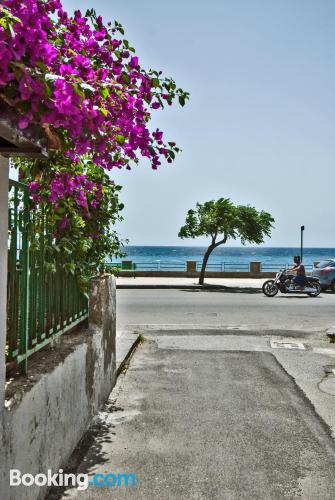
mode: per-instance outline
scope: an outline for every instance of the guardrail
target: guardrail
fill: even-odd
[[[261,263],[261,272],[277,272],[281,269],[285,269],[289,267],[291,267],[294,265],[291,263],[282,264],[272,263]],[[304,264],[305,270],[309,271],[313,269],[313,265],[311,264]]]
[[[222,262],[220,263],[207,263],[206,269],[207,271],[218,272],[249,272],[250,270],[250,264],[248,263],[238,263],[226,262]],[[196,267],[197,271],[200,271],[202,266],[202,262],[197,262],[197,263]]]
[[[110,262],[106,263],[106,268],[109,269],[115,268],[124,271],[180,271],[184,272],[188,271],[187,264],[186,262],[166,262],[162,261],[144,262],[123,261],[122,263],[114,263]],[[211,263],[213,262],[207,264],[206,271],[211,272],[241,272],[246,273],[251,272],[251,263],[223,262]],[[281,269],[292,267],[293,264],[283,263],[265,263],[260,262],[260,272],[277,272]],[[202,264],[202,261],[191,261],[194,265],[194,271],[200,272]],[[306,271],[310,271],[314,266],[310,264],[305,264]]]
[[[281,269],[285,269],[285,268],[289,267],[288,264],[282,264],[270,263],[272,264],[265,263],[261,263],[261,265],[260,267],[262,272],[277,272]]]
[[[175,263],[163,262],[160,261],[156,262],[137,262],[133,264],[136,266],[136,270],[141,271],[167,271],[171,270],[186,271],[186,263]]]
[[[29,223],[35,215],[30,209],[29,191],[26,185],[10,179],[9,190],[9,205],[8,209],[9,217],[7,300],[7,324],[6,361],[7,365],[20,365],[21,370],[24,374],[27,369],[27,360],[29,356],[49,343],[56,337],[69,330],[88,316],[88,300],[80,291],[76,278],[62,268],[64,263],[61,257],[56,261],[55,272],[48,270],[45,264],[48,249],[52,244],[52,237],[48,230],[48,221],[42,213],[38,215],[41,229],[39,249],[33,251],[30,247]]]
[[[105,268],[108,269],[113,269],[113,268],[121,270],[138,271],[186,271],[186,263],[173,263],[157,261],[153,262],[136,262],[126,261],[122,263],[114,263],[110,262],[106,263]]]

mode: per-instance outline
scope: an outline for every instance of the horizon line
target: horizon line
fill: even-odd
[[[195,248],[193,247],[200,248],[207,248],[209,245],[164,245],[132,244],[122,245],[125,247],[136,247],[159,248],[179,247],[181,248],[186,247]],[[284,248],[293,249],[300,248],[300,245],[292,246],[282,246],[260,245],[255,246],[241,245],[221,245],[218,247],[227,248],[253,248],[257,249],[262,248],[273,248],[275,249],[280,248]],[[303,249],[335,249],[335,246],[304,246]]]

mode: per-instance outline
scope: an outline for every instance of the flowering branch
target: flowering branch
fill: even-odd
[[[16,159],[14,164],[19,170],[19,177],[21,181],[29,185],[31,201],[31,229],[29,233],[32,239],[30,247],[32,251],[40,250],[39,243],[46,233],[50,239],[49,248],[45,258],[48,265],[53,265],[60,254],[67,258],[63,260],[66,268],[75,274],[81,279],[103,267],[107,257],[122,255],[121,247],[122,243],[113,227],[116,222],[122,220],[121,212],[124,206],[119,200],[120,186],[114,184],[102,168],[96,165],[88,158],[82,158],[79,163],[73,164],[61,154],[55,154],[48,160]]]
[[[101,17],[97,16],[93,9],[86,12],[85,16],[78,10],[71,17],[63,8],[60,0],[4,0],[0,9],[0,97],[20,112],[19,125],[22,129],[35,122],[44,128],[54,148],[61,148],[73,162],[78,162],[81,155],[90,154],[94,163],[108,170],[114,167],[128,168],[142,157],[148,158],[154,170],[160,165],[162,157],[171,162],[179,150],[175,142],[163,142],[163,133],[159,130],[151,132],[148,127],[152,111],[172,104],[176,98],[183,107],[189,97],[188,93],[177,87],[173,79],[162,78],[161,72],[144,70],[128,41],[123,38],[124,30],[119,23],[104,25]]]

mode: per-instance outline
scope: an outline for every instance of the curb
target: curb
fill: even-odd
[[[176,285],[170,284],[172,285],[156,284],[158,285],[152,284],[138,284],[140,285],[134,284],[121,284],[116,286],[117,289],[193,289],[195,288],[200,289],[204,288],[203,286],[199,285]],[[214,285],[214,287],[222,288],[222,286],[218,285]]]
[[[240,288],[242,289],[246,288],[250,288],[250,286],[231,286],[210,284],[204,285],[176,285],[170,284],[172,285],[156,284],[138,284],[140,285],[134,284],[117,284],[116,287],[118,289],[170,289],[185,290],[196,289],[200,290],[207,289],[222,289],[227,290],[236,288]],[[256,290],[261,290],[261,287],[252,287]]]
[[[117,380],[120,374],[124,371],[125,371],[138,346],[140,345],[141,341],[141,334],[139,334],[131,346],[126,355],[119,365],[119,366],[116,371],[116,380]]]

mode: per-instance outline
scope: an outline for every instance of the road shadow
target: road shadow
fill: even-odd
[[[210,293],[214,292],[217,293],[224,293],[257,294],[261,293],[261,288],[247,287],[230,287],[222,285],[204,285],[204,288],[181,289],[180,291],[184,292],[199,293],[205,292],[206,293]]]
[[[287,294],[289,295],[278,295],[277,298],[284,299],[295,299],[293,298],[302,299],[318,299],[323,298],[322,295],[320,295],[316,297],[312,297],[306,294],[307,295],[300,294],[302,295]],[[269,298],[271,298],[270,296]]]

